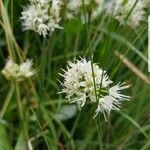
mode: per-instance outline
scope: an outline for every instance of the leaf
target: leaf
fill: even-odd
[[[21,132],[18,138],[17,143],[14,150],[27,150],[26,143],[24,139],[23,132]]]
[[[10,144],[8,138],[9,140],[5,127],[2,125],[0,125],[0,150],[10,150],[11,148],[10,149]]]

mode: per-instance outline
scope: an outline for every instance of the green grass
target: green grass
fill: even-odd
[[[27,1],[13,0],[15,1],[5,0],[3,5],[2,0],[0,0],[0,21],[1,25],[0,32],[0,68],[3,69],[8,55],[12,56],[17,62],[22,61],[26,58],[33,58],[34,66],[38,71],[36,75],[31,79],[16,83],[8,81],[0,74],[0,108],[1,112],[0,127],[0,150],[25,150],[32,144],[33,149],[54,150],[58,149],[79,150],[89,149],[87,150],[98,149],[119,150],[124,149],[135,150],[139,149],[144,150],[150,150],[150,105],[149,101],[150,97],[150,85],[143,80],[123,63],[114,53],[116,51],[123,54],[141,71],[150,79],[147,70],[147,42],[148,38],[147,31],[147,22],[142,23],[137,29],[132,29],[127,26],[120,26],[118,22],[102,14],[95,22],[90,22],[89,26],[81,24],[80,20],[70,20],[72,21],[63,20],[62,25],[65,29],[55,31],[51,36],[44,39],[36,33],[32,31],[28,31],[22,32],[21,22],[19,18],[22,10],[21,6],[28,3]],[[94,108],[89,105],[85,106],[81,111],[79,110],[72,118],[61,121],[57,116],[63,105],[70,105],[63,94],[57,94],[62,88],[58,80],[62,80],[58,73],[62,72],[60,68],[65,68],[68,60],[72,61],[76,58],[85,57],[90,59],[93,54],[93,61],[99,64],[99,66],[105,69],[110,77],[116,83],[120,81],[125,81],[132,86],[126,93],[132,97],[130,102],[124,102],[120,112],[112,111],[106,123],[102,114],[93,119]]]

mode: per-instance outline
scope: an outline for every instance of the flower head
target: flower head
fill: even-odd
[[[36,70],[32,69],[32,64],[33,66],[32,60],[28,60],[27,58],[26,62],[23,63],[19,65],[15,63],[12,59],[8,59],[6,64],[3,70],[2,69],[2,74],[7,78],[5,79],[12,80],[21,81],[32,76],[36,73]]]
[[[79,16],[80,16],[83,22],[84,22],[83,18],[84,18],[83,10],[84,12],[83,5],[83,1],[81,0],[68,0],[67,7],[67,12],[66,16],[68,19],[73,18]],[[91,18],[94,19],[98,16],[99,16],[102,10],[103,2],[103,0],[96,0],[90,1],[92,0],[84,0],[84,4],[86,8],[86,11],[91,13]]]
[[[91,21],[96,19],[102,12],[107,12],[105,13],[112,16],[122,24],[126,24],[132,27],[138,26],[141,21],[143,20],[145,13],[144,9],[145,5],[146,4],[142,1],[144,0],[106,0],[108,1],[100,0],[84,0],[84,5],[86,9],[85,15],[84,13],[83,4],[82,0],[68,0],[67,7],[67,11],[66,16],[68,19],[77,17],[81,17],[82,22],[85,23],[84,18],[89,16],[90,13],[90,19]]]
[[[37,32],[45,37],[46,35],[50,35],[55,29],[56,28],[62,28],[59,26],[60,18],[60,11],[61,1],[59,0],[30,0],[30,4],[25,7],[24,8],[23,12],[21,13],[22,15],[21,19],[23,20],[23,30],[33,30]]]
[[[141,0],[126,0],[128,1],[122,0],[110,0],[112,1],[109,1],[105,4],[104,11],[105,9],[107,13],[114,16],[114,18],[120,22],[122,24],[123,24],[127,23],[129,26],[134,27],[139,25],[140,21],[142,21],[144,17],[145,12],[144,11],[144,2]]]
[[[66,94],[66,98],[68,99],[70,103],[77,103],[79,108],[83,108],[86,103],[90,103],[91,104],[95,103],[97,104],[97,108],[95,112],[95,116],[100,112],[102,112],[106,117],[105,112],[109,114],[111,110],[116,109],[114,110],[118,110],[122,101],[125,100],[129,100],[130,97],[125,95],[121,94],[121,90],[128,88],[129,86],[119,83],[117,85],[111,86],[112,82],[109,77],[106,73],[106,71],[101,69],[97,64],[92,64],[92,62],[88,61],[84,58],[85,59],[77,60],[73,63],[72,62],[68,62],[67,71],[63,70],[65,74],[59,74],[64,77],[64,80],[62,84],[63,88],[61,93],[65,93]]]
[[[130,98],[130,96],[127,96],[123,94],[121,94],[121,90],[129,88],[129,85],[125,85],[125,83],[118,83],[118,84],[113,86],[108,89],[108,91],[107,95],[102,97],[102,98],[99,99],[98,106],[95,112],[95,116],[94,117],[100,112],[102,112],[105,118],[105,120],[107,120],[106,117],[106,111],[109,115],[111,111],[112,110],[119,110],[120,106],[122,101],[127,100],[131,99]]]

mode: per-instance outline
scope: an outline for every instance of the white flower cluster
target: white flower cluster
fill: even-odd
[[[112,0],[106,3],[104,8],[108,14],[113,15],[115,19],[119,21],[122,24],[127,23],[129,26],[134,27],[139,25],[140,21],[142,21],[144,17],[145,12],[144,11],[144,4],[143,0],[137,0],[139,1],[135,0]]]
[[[23,30],[33,30],[37,32],[45,37],[46,35],[50,35],[55,29],[55,28],[62,29],[59,25],[60,20],[61,20],[60,16],[60,12],[61,0],[30,0],[30,4],[26,6],[21,14],[22,14],[21,18],[23,21]]]
[[[112,82],[109,78],[106,73],[106,71],[104,71],[96,64],[92,65],[91,61],[87,61],[86,59],[80,59],[82,60],[77,60],[75,63],[69,62],[68,63],[67,71],[63,70],[65,74],[59,74],[64,77],[63,88],[61,93],[65,93],[66,94],[66,98],[72,103],[77,103],[79,107],[80,108],[81,108],[87,103],[95,103],[97,104],[97,108],[95,112],[95,116],[100,112],[101,112],[105,115],[104,116],[106,120],[106,112],[109,114],[111,110],[119,110],[121,102],[125,100],[129,100],[130,97],[122,94],[121,95],[120,91],[129,87],[129,86],[124,83],[123,84],[119,83],[117,85],[111,86]],[[93,67],[93,72],[92,70]]]
[[[85,5],[87,13],[90,12],[91,21],[97,18],[102,12],[106,12],[107,14],[111,15],[122,24],[126,23],[132,27],[139,25],[140,21],[142,21],[144,17],[145,12],[144,9],[145,6],[143,0],[106,0],[108,1],[100,0],[92,0],[94,1],[88,0],[84,0]],[[84,18],[83,15],[83,4],[82,0],[68,0],[67,7],[67,11],[66,15],[68,19],[73,18],[74,18],[77,16],[82,18],[80,19]]]
[[[68,19],[73,18],[78,15],[82,14],[81,17],[82,18],[84,18],[83,13],[83,1],[81,0],[68,0],[67,7],[67,11],[66,16]],[[103,1],[104,0],[92,0],[94,1],[88,0],[84,0],[84,4],[87,9],[85,10],[90,11],[91,15],[92,20],[93,19],[100,15],[101,11],[102,11]]]
[[[28,60],[27,58],[26,62],[23,63],[19,65],[15,63],[12,59],[8,59],[6,64],[3,70],[2,69],[2,74],[4,75],[7,80],[12,80],[21,81],[32,76],[36,73],[36,70],[34,69],[32,69],[32,64],[33,66],[32,60]]]

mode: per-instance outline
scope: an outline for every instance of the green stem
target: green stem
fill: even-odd
[[[102,135],[101,122],[100,118],[98,118],[96,123],[97,125],[97,131],[98,135],[99,147],[100,150],[103,150],[103,146]]]
[[[96,99],[97,102],[98,100],[97,93],[96,90],[97,92],[95,79],[94,73],[93,60],[93,53],[91,43],[90,41],[89,28],[90,21],[88,20],[87,22],[86,15],[86,10],[84,0],[82,0],[83,5],[84,15],[85,23],[87,32],[87,36],[88,48],[90,52],[91,64],[92,74],[94,86],[95,95]]]
[[[22,105],[20,97],[20,93],[19,89],[18,84],[19,83],[15,82],[16,92],[17,100],[18,108],[21,122],[22,121],[24,121],[24,118]]]
[[[13,0],[11,0],[11,27],[13,31],[13,16],[14,16],[14,13],[13,13]],[[12,32],[14,32],[12,31]]]
[[[136,0],[130,11],[127,15],[125,19],[125,21],[127,21],[133,10],[136,6],[139,0]]]
[[[140,33],[138,35],[129,46],[126,51],[125,50],[124,57],[120,60],[119,61],[119,62],[113,71],[111,76],[114,77],[114,76],[119,68],[122,62],[122,61],[126,56],[130,50],[130,49],[137,40],[138,38],[139,40],[139,38],[146,29],[147,27],[148,26],[144,27]]]
[[[93,52],[90,39],[89,30],[90,20],[89,22],[90,18],[87,23],[86,16],[86,12],[84,0],[82,0],[83,4],[84,12],[85,23],[87,32],[87,36],[88,48],[90,52],[91,64],[92,74],[93,78],[94,88],[96,100],[98,103],[98,99],[99,93],[97,96],[97,91],[95,77],[94,73],[93,58]],[[99,130],[98,133],[98,139],[100,143],[100,150],[102,150],[103,146],[101,145],[103,144],[102,139],[102,130]],[[100,120],[98,124],[97,122],[98,126],[100,124]]]
[[[25,119],[23,111],[22,102],[21,101],[19,88],[18,83],[19,82],[15,81],[16,93],[17,99],[18,109],[20,117],[20,120],[23,124],[23,128],[24,136],[28,149],[32,149],[29,147],[28,141],[29,137],[28,135],[28,132],[25,125]],[[30,146],[33,146],[31,144],[30,142]]]
[[[50,150],[50,148],[49,144],[45,135],[41,124],[36,114],[33,109],[32,107],[31,109],[33,113],[36,117],[37,122],[39,127],[41,131],[41,134],[43,137],[47,146],[48,150]]]
[[[5,113],[10,102],[10,100],[13,94],[14,90],[14,86],[15,85],[11,84],[11,87],[9,91],[5,101],[3,105],[2,109],[0,113],[0,118],[2,119]]]

